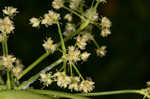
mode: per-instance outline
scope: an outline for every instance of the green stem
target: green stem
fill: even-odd
[[[85,18],[76,12],[69,8],[65,6],[63,6],[63,8],[74,14],[79,17],[83,20],[87,20]]]
[[[3,32],[3,39],[2,44],[3,52],[3,56],[6,56],[4,57],[8,56],[8,49],[7,40],[7,36],[6,32]],[[7,70],[7,86],[10,91],[11,88],[11,84],[10,77],[9,70]]]
[[[11,84],[9,71],[7,71],[7,85],[9,91],[11,88]]]
[[[61,59],[59,59],[53,63],[45,68],[35,75],[33,76],[27,81],[21,84],[17,89],[25,89],[32,83],[37,79],[38,79],[41,73],[48,71],[52,69],[59,64],[62,63],[63,60]]]
[[[61,41],[61,45],[63,52],[63,54],[66,54],[66,50],[64,41],[63,37],[60,26],[59,22],[57,20],[57,25],[59,34]]]
[[[50,52],[47,52],[45,53],[34,62],[30,65],[18,76],[18,81],[20,79],[33,68],[43,60],[47,57],[49,56]]]
[[[92,39],[92,40],[96,47],[99,48],[100,47],[96,40],[93,38]]]
[[[131,93],[134,94],[138,94],[143,95],[140,90],[118,90],[114,91],[110,91],[102,92],[88,93],[79,94],[77,95],[88,96],[100,96],[109,95],[122,94],[127,94]]]
[[[76,67],[74,63],[71,62],[71,64],[74,68],[82,80],[84,80],[84,79],[77,67]]]
[[[89,99],[91,98],[81,96],[81,95],[74,94],[62,92],[57,91],[43,90],[36,90],[38,89],[34,90],[33,89],[31,90],[26,90],[28,91],[40,94],[46,94],[44,95],[54,96],[58,98],[65,98],[78,99]]]

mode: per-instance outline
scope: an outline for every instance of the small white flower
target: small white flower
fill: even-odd
[[[84,61],[86,61],[91,54],[87,52],[83,52],[81,55],[81,59]]]
[[[93,36],[89,33],[86,33],[81,36],[79,34],[76,39],[77,41],[77,46],[82,50],[84,50],[86,48],[87,42],[87,41],[92,40]]]
[[[15,66],[13,65],[16,60],[16,58],[14,56],[10,55],[6,56],[3,56],[2,59],[2,63],[4,66],[5,67],[8,69],[11,69]]]
[[[41,23],[47,25],[45,26],[56,24],[56,23],[60,18],[60,14],[57,13],[52,10],[50,10],[46,15],[45,13],[44,18]]]
[[[106,55],[106,46],[102,46],[96,50],[97,55],[102,57]]]
[[[71,83],[69,85],[68,89],[75,90],[75,91],[79,91],[79,86],[80,78],[76,76],[75,77],[71,77]]]
[[[0,31],[3,32],[7,32],[5,33],[10,34],[15,28],[12,21],[11,21],[9,17],[5,17],[4,19],[0,19]]]
[[[68,49],[68,53],[62,57],[68,61],[75,62],[80,61],[80,50],[79,50],[73,46],[69,46]]]
[[[21,64],[20,60],[16,60],[16,65],[12,70],[15,77],[18,77],[23,70],[24,65],[22,64]]]
[[[77,41],[77,46],[82,50],[84,50],[87,44],[86,41],[86,39],[85,39],[79,35],[79,37],[78,35],[76,39]]]
[[[110,28],[111,26],[111,21],[106,17],[102,17],[101,22],[102,29],[103,28]]]
[[[57,9],[57,10],[61,8],[63,5],[63,0],[54,0],[52,3],[53,8]]]
[[[65,72],[56,72],[54,75],[54,76],[56,79],[55,80],[57,81],[57,85],[60,87],[66,88],[71,82],[71,81],[70,77],[65,74]]]
[[[86,93],[91,92],[94,88],[94,84],[96,84],[92,81],[87,80],[83,80],[80,85],[80,89],[79,87],[80,91],[82,91]]]
[[[51,73],[46,73],[48,74],[44,73],[41,73],[40,76],[41,76],[40,81],[43,82],[44,85],[49,86],[51,83],[52,85],[52,81],[53,82]]]
[[[56,49],[56,44],[53,44],[53,41],[50,36],[47,40],[47,41],[44,42],[43,46],[46,51],[50,51],[54,52]]]
[[[39,27],[41,20],[37,18],[34,17],[30,19],[30,23],[32,24],[32,27]]]
[[[16,14],[17,12],[18,14],[17,8],[10,7],[6,7],[4,8],[6,9],[2,10],[4,14],[9,15],[7,16],[12,16]]]
[[[106,28],[102,29],[100,36],[101,34],[102,37],[106,37],[111,34],[111,33],[110,29]]]
[[[64,18],[65,19],[69,21],[69,22],[72,21],[72,15],[70,14],[66,14]]]

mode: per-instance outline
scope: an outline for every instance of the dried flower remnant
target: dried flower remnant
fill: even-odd
[[[5,17],[4,19],[0,19],[0,30],[3,34],[4,33],[10,34],[15,28],[12,21],[11,21],[9,17]]]
[[[71,77],[71,83],[69,85],[68,89],[72,90],[79,91],[79,86],[80,78],[77,76],[73,77]]]
[[[63,0],[54,0],[52,3],[53,8],[57,9],[57,10],[61,8],[63,5]]]
[[[75,62],[80,61],[80,50],[79,50],[73,46],[69,46],[68,49],[68,53],[62,57],[64,58],[64,59],[70,62]]]
[[[56,44],[53,44],[53,42],[54,42],[51,38],[50,36],[47,40],[47,41],[44,42],[43,46],[46,51],[49,52],[49,51],[54,52],[56,49]]]
[[[31,25],[32,23],[32,27],[39,27],[41,20],[37,18],[34,17],[29,20],[30,22]]]
[[[52,10],[50,10],[46,15],[45,13],[44,18],[41,23],[41,24],[45,24],[47,26],[51,25],[56,24],[56,23],[60,18],[60,14],[57,13]]]
[[[17,8],[10,7],[6,7],[4,8],[6,9],[2,10],[4,14],[8,15],[9,16],[14,16],[17,12],[18,14]]]
[[[10,69],[11,69],[15,66],[13,64],[15,63],[16,59],[14,56],[10,55],[6,56],[2,56],[2,64],[5,68]]]
[[[94,88],[94,84],[96,84],[92,81],[86,80],[83,80],[80,85],[79,90],[84,92],[85,93],[91,92]]]
[[[106,55],[106,46],[102,46],[96,50],[97,55],[102,57]]]
[[[72,15],[70,14],[66,14],[64,18],[65,19],[70,22],[71,20],[72,22]]]
[[[65,88],[71,83],[71,81],[70,77],[65,74],[65,72],[57,72],[54,74],[55,80],[56,82],[57,80],[57,85],[62,88],[62,87]]]
[[[40,81],[43,82],[44,85],[48,86],[52,84],[52,82],[53,82],[51,73],[41,73],[40,77],[41,75]]]

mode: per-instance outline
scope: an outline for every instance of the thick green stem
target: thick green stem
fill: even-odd
[[[45,68],[35,75],[33,76],[27,81],[21,84],[17,89],[25,89],[32,83],[37,79],[38,79],[41,73],[48,71],[52,69],[58,65],[58,64],[62,63],[63,60],[61,59],[59,59],[53,63]]]
[[[43,90],[39,90],[35,89],[37,90],[28,90],[28,91],[40,94],[43,94],[51,96],[55,96],[57,98],[65,98],[78,99],[89,99],[91,98],[81,96],[81,95],[74,94],[62,92],[57,91]]]
[[[50,52],[47,52],[45,53],[34,62],[30,65],[19,75],[17,79],[19,80],[20,79],[33,68],[43,60],[47,57],[49,56]]]
[[[7,36],[6,32],[3,32],[3,39],[2,44],[3,52],[3,56],[6,56],[4,57],[8,56],[8,49],[7,40]],[[11,84],[10,77],[9,70],[7,70],[7,86],[10,91],[11,88]]]
[[[100,96],[109,95],[122,94],[130,94],[130,93],[134,94],[138,94],[143,95],[140,90],[118,90],[114,91],[110,91],[102,92],[88,93],[79,94],[79,95],[86,96]]]

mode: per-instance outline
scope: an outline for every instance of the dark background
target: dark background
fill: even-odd
[[[102,58],[93,56],[90,57],[89,61],[80,65],[80,71],[86,76],[90,76],[96,84],[95,85],[96,87],[94,91],[103,91],[123,89],[138,89],[146,87],[146,82],[150,80],[150,72],[149,74],[150,66],[149,58],[150,52],[149,53],[150,33],[149,25],[150,19],[150,4],[149,0],[108,0],[108,3],[100,7],[99,10],[100,15],[107,16],[110,18],[113,24],[112,29],[112,35],[105,39],[103,44],[107,45],[107,49],[108,53],[107,53],[106,57]],[[45,13],[50,9],[50,0],[0,0],[0,11],[6,6],[12,6],[17,7],[20,13],[15,17],[15,24],[16,28],[13,35],[10,36],[9,41],[9,53],[16,55],[16,57],[20,58],[26,67],[30,64],[41,55],[45,52],[42,47],[43,40],[50,35],[51,30],[46,29],[43,25],[38,29],[32,28],[29,24],[29,18],[33,17],[33,16],[37,17],[41,16]],[[143,98],[137,95],[131,94],[121,95],[108,96],[94,97],[93,99],[138,99]],[[23,78],[23,80],[27,80],[29,77],[37,72],[42,68],[55,60],[56,57],[52,58],[57,54],[53,54],[55,55],[49,57],[42,63],[33,71]],[[33,85],[37,88],[42,85],[38,81]],[[52,86],[48,89],[63,90],[61,89],[56,89]],[[0,12],[0,16],[3,17],[2,12]],[[56,39],[56,37],[53,38]]]

